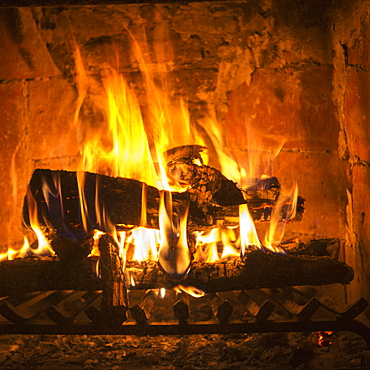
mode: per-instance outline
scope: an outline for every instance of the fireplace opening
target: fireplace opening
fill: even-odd
[[[3,303],[0,314],[31,332],[32,309],[68,329],[81,312],[89,322],[112,329],[124,317],[138,324],[132,333],[148,330],[149,315],[161,317],[158,301],[172,306],[168,318],[178,320],[181,330],[193,323],[188,307],[201,311],[203,300],[207,300],[207,314],[215,319],[210,333],[228,335],[214,323],[229,324],[238,313],[242,322],[265,322],[272,315],[298,317],[298,331],[309,331],[305,326],[320,307],[326,313],[352,320],[359,317],[359,325],[369,325],[367,249],[369,234],[367,224],[369,149],[366,123],[368,107],[368,17],[366,5],[359,1],[255,1],[92,4],[8,4],[2,1],[1,19],[3,62],[0,68],[3,126],[1,163],[4,175],[0,183],[4,196],[0,226],[3,236],[0,249]],[[312,330],[319,334],[306,343],[330,345],[332,331],[340,330],[335,319],[326,326]],[[295,331],[278,325],[272,331]],[[99,307],[111,312],[104,318]],[[223,347],[223,356],[234,356]],[[39,334],[49,333],[43,325]]]

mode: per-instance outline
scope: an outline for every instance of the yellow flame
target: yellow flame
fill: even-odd
[[[158,297],[162,299],[165,297],[166,293],[166,289],[164,288],[160,288],[158,291]]]
[[[8,260],[12,260],[16,258],[22,258],[25,256],[31,251],[29,242],[27,237],[25,235],[24,237],[24,241],[22,247],[19,249],[14,249],[10,247],[9,247],[7,251],[1,254],[0,255],[0,261]]]
[[[134,250],[133,259],[140,262],[149,260],[153,261],[158,259],[158,247],[160,244],[160,231],[155,229],[149,229],[142,227],[138,227],[131,230],[131,236],[125,241],[133,244],[135,249]]]
[[[196,240],[196,251],[194,255],[194,261],[201,262],[216,262],[219,258],[217,246],[217,242],[219,241],[219,228],[214,228],[207,233],[201,232],[195,232]]]
[[[247,204],[240,204],[239,207],[239,211],[240,233],[240,240],[241,252],[243,256],[247,248],[254,247],[260,248],[261,244],[258,237],[254,222],[250,214]]]
[[[283,238],[286,224],[288,222],[294,218],[296,214],[297,203],[298,197],[298,186],[299,185],[295,184],[290,193],[292,194],[289,196],[285,196],[280,193],[275,206],[272,211],[269,226],[266,231],[264,243],[266,248],[274,252],[279,253],[286,253],[284,249],[279,246]],[[281,220],[281,211],[284,206],[288,206],[290,211],[288,213],[285,220]]]
[[[166,193],[162,191],[160,200],[159,215],[160,231],[161,235],[160,248],[158,256],[159,263],[166,272],[171,275],[181,275],[186,273],[189,267],[191,259],[190,253],[187,242],[187,226],[188,206],[187,208],[180,217],[180,223],[179,228],[175,226],[172,220],[172,198],[171,193]]]
[[[133,288],[136,284],[135,283],[135,281],[132,275],[130,275],[130,283]]]
[[[184,292],[196,298],[199,298],[205,296],[205,292],[195,287],[190,286],[178,285],[173,289],[177,292],[180,293]]]
[[[50,255],[54,255],[55,253],[51,247],[48,241],[42,232],[38,217],[38,212],[37,205],[36,201],[33,196],[30,189],[28,187],[26,196],[28,208],[29,215],[30,227],[36,235],[38,242],[37,248],[30,248],[30,252],[37,255],[46,254]]]
[[[230,229],[228,229],[222,228],[224,229],[220,229],[221,236],[221,240],[223,245],[223,251],[221,257],[221,259],[231,257],[235,257],[239,256],[239,254],[232,244],[232,240],[235,240],[235,234],[234,230]]]
[[[183,99],[171,97],[172,92],[167,91],[165,87],[169,84],[153,70],[153,64],[148,58],[144,56],[137,42],[131,37],[133,54],[138,62],[142,74],[144,91],[140,102],[134,89],[124,77],[113,69],[102,71],[105,103],[101,109],[103,120],[108,121],[97,127],[83,123],[83,109],[84,100],[88,101],[88,89],[93,83],[86,72],[78,49],[75,53],[79,98],[75,121],[82,144],[81,152],[83,157],[80,168],[82,170],[135,179],[156,187],[160,189],[172,190],[168,183],[166,172],[166,163],[165,152],[175,146],[193,144],[204,145],[204,141],[190,122],[190,116],[186,105]],[[141,105],[145,106],[145,115],[142,110]],[[154,80],[162,80],[155,84]]]
[[[99,240],[101,236],[101,235],[105,234],[101,231],[96,229],[93,232],[93,244],[92,249],[88,257],[99,257],[100,255],[99,244]]]

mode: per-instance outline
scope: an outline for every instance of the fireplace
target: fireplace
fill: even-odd
[[[324,292],[344,304],[355,302],[360,296],[368,299],[367,246],[370,237],[367,226],[368,133],[366,127],[368,104],[366,79],[368,75],[368,17],[365,6],[359,2],[292,1],[276,1],[184,2],[129,4],[74,4],[54,7],[52,3],[13,7],[3,2],[1,18],[3,61],[0,71],[3,119],[2,152],[1,161],[4,174],[0,185],[5,196],[1,213],[2,240],[0,253],[11,257],[8,251],[22,249],[24,233],[21,222],[23,202],[29,182],[35,169],[76,171],[81,161],[80,150],[87,139],[88,128],[98,132],[104,125],[107,114],[102,102],[103,91],[101,82],[111,69],[125,77],[130,87],[137,95],[145,119],[152,115],[146,95],[155,95],[159,91],[145,89],[140,54],[151,69],[156,83],[161,81],[168,97],[176,101],[181,97],[186,104],[189,120],[206,138],[204,144],[210,150],[210,165],[218,169],[221,165],[217,145],[211,139],[211,122],[217,122],[221,128],[224,147],[236,158],[247,160],[253,151],[247,149],[257,145],[259,160],[254,165],[253,176],[273,175],[288,189],[297,181],[299,194],[306,199],[306,211],[301,221],[287,224],[283,240],[298,238],[306,243],[312,239],[335,238],[341,240],[335,255],[354,269],[355,277],[350,284],[325,286]],[[257,230],[263,234],[266,223],[258,223]],[[361,315],[361,320],[368,324],[368,310]],[[177,110],[170,115],[173,120],[179,119]],[[183,142],[179,145],[198,144],[194,142]],[[249,127],[255,131],[252,138]]]

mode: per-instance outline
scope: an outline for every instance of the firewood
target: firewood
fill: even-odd
[[[102,305],[107,308],[115,306],[128,306],[127,293],[125,284],[124,267],[124,262],[119,252],[119,246],[114,241],[112,237],[108,235],[102,235],[99,241],[99,248],[101,256],[100,261],[100,266],[103,288]]]
[[[91,236],[85,239],[77,240],[77,241],[73,239],[65,237],[55,237],[55,233],[50,235],[51,241],[50,243],[52,248],[61,260],[79,261],[86,257],[90,254],[93,244],[93,240]]]
[[[53,290],[84,290],[89,291],[102,290],[101,280],[97,278],[95,270],[96,264],[96,260],[86,259],[76,262],[61,261],[56,257],[27,257],[23,258],[18,258],[13,260],[0,262],[0,296],[8,296],[21,295],[28,292],[46,291]]]
[[[234,290],[246,290],[258,288],[277,288],[289,286],[310,285],[315,286],[335,283],[348,284],[353,278],[353,269],[344,263],[325,257],[308,257],[302,258],[257,250],[249,253],[244,258],[234,258],[227,261],[211,263],[193,262],[190,271],[187,275],[174,279],[165,274],[156,262],[141,263],[133,262],[127,262],[126,270],[135,284],[129,289],[140,289],[173,288],[179,285],[194,287],[206,293],[211,293]]]
[[[159,228],[158,216],[160,193],[158,189],[136,180],[124,178],[117,178],[86,172],[82,173],[84,180],[84,199],[80,199],[76,172],[43,170],[39,169],[34,172],[29,184],[29,191],[37,205],[39,224],[46,226],[52,225],[58,238],[63,237],[79,240],[89,238],[91,230],[98,229],[108,232],[111,224],[121,227],[134,226],[139,226],[141,222],[142,202],[142,188],[146,186],[147,220],[146,227]],[[211,180],[206,187],[213,195],[204,196],[203,191],[179,193],[172,193],[174,215],[190,201],[188,227],[189,231],[200,230],[208,230],[216,225],[229,224],[237,224],[239,215],[239,204],[247,203],[254,219],[267,220],[277,199],[264,199],[266,192],[276,192],[276,190],[267,190],[263,188],[259,190],[248,190],[243,197],[241,190],[236,185],[219,174],[215,175],[217,179],[217,187]],[[30,207],[29,202],[26,196],[23,209],[23,218],[26,225],[30,225],[29,211]],[[298,211],[297,221],[302,216],[304,200],[300,200],[300,214]],[[86,210],[86,219],[82,219],[81,202]],[[289,198],[285,207],[290,207]],[[280,213],[284,219],[284,210]]]
[[[123,259],[120,255],[119,247],[110,235],[102,235],[99,241],[99,248],[101,256],[100,261],[101,280],[103,289],[99,324],[108,327],[119,327],[127,319],[128,303],[127,291],[125,286],[124,265]]]
[[[264,288],[276,288],[305,285],[316,286],[336,283],[349,284],[353,277],[353,269],[344,263],[332,259],[328,257],[300,257],[278,254],[257,250],[247,254],[244,258],[234,258],[227,261],[221,261],[213,263],[193,262],[190,271],[187,275],[174,278],[167,275],[155,261],[143,263],[127,261],[125,270],[126,280],[135,282],[127,289],[140,290],[164,288],[171,289],[179,285],[193,287],[206,293],[215,293],[225,291],[246,290]],[[37,291],[58,290],[106,290],[106,306],[113,306],[118,303],[123,308],[127,302],[121,274],[114,276],[114,272],[108,272],[108,281],[103,281],[96,276],[96,260],[86,259],[78,263],[73,263],[59,260],[55,257],[33,258],[26,258],[0,262],[0,296],[14,295]],[[117,267],[111,270],[117,272]]]

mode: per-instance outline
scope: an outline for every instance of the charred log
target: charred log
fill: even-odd
[[[348,284],[353,278],[353,269],[344,263],[327,257],[300,257],[278,254],[256,250],[247,254],[245,258],[238,258],[212,263],[193,262],[190,271],[187,275],[176,278],[170,277],[161,269],[157,262],[140,263],[131,261],[126,262],[125,274],[136,283],[128,289],[142,290],[163,288],[172,289],[179,285],[194,287],[207,293],[212,293],[235,290],[246,290],[262,288],[276,288],[306,285],[317,286],[335,283]],[[60,290],[85,290],[90,291],[105,290],[104,306],[125,308],[127,300],[123,278],[121,262],[117,263],[116,249],[105,252],[107,261],[103,261],[106,269],[111,271],[102,271],[105,275],[104,279],[98,278],[96,274],[96,261],[89,258],[77,263],[62,261],[55,257],[41,258],[26,258],[0,262],[0,296],[14,295],[37,291]],[[110,249],[115,244],[105,241]]]
[[[78,240],[73,239],[66,237],[55,237],[54,233],[51,237],[51,245],[53,249],[58,256],[61,260],[72,261],[80,261],[89,255],[92,249],[93,243],[93,239],[90,237],[84,239]]]
[[[103,287],[100,279],[98,279],[95,271],[96,261],[88,259],[81,261],[72,263],[60,260],[56,257],[28,257],[0,262],[0,296],[8,296],[21,295],[28,292],[60,290],[78,290],[89,291],[102,290]]]
[[[128,225],[137,226],[141,225],[142,199],[142,188],[146,187],[147,227],[158,228],[158,214],[160,194],[159,190],[136,180],[124,178],[117,178],[86,172],[81,173],[62,171],[55,171],[38,169],[34,173],[29,184],[29,191],[24,203],[23,216],[26,225],[30,226],[29,209],[37,206],[39,223],[46,226],[52,225],[58,237],[65,237],[75,241],[88,238],[91,230],[96,229],[109,232],[110,225]],[[237,224],[239,213],[239,204],[247,203],[253,216],[261,221],[268,220],[272,208],[275,204],[278,192],[273,181],[270,185],[274,187],[266,190],[260,182],[256,190],[247,190],[244,196],[234,183],[224,178],[221,174],[212,170],[215,180],[211,181],[212,176],[208,177],[208,185],[201,185],[203,181],[196,182],[199,186],[184,193],[172,193],[174,216],[190,201],[188,225],[189,230],[202,230],[211,228],[217,225],[232,223]],[[287,198],[286,209],[281,210],[281,219],[284,220],[291,207],[291,201]],[[301,199],[296,219],[302,216],[304,200]],[[84,192],[79,192],[78,181]],[[204,188],[207,194],[203,192]]]
[[[201,209],[207,214],[208,213],[210,204],[216,204],[223,207],[220,211],[215,208],[213,217],[223,219],[225,215],[224,207],[230,207],[225,211],[234,217],[238,217],[238,205],[241,204],[239,190],[235,191],[235,184],[224,176],[219,170],[204,164],[207,148],[203,146],[195,145],[184,145],[172,149],[166,152],[167,164],[167,175],[172,185],[180,187],[189,186],[190,199]],[[276,176],[263,179],[250,179],[250,185],[247,189],[242,189],[243,197],[247,201],[249,209],[255,221],[269,221],[271,216],[271,210],[276,204],[278,197],[282,197],[278,200],[282,206],[280,213],[281,221],[286,221],[292,210],[292,197],[285,196],[280,193],[280,184]],[[304,212],[304,199],[299,196],[296,207],[296,215],[293,217],[295,221],[300,221]]]
[[[301,258],[256,250],[250,253],[246,257],[232,259],[224,262],[208,263],[194,262],[188,275],[177,279],[169,278],[160,268],[156,262],[151,262],[143,264],[128,262],[126,270],[136,284],[129,289],[140,289],[173,288],[178,285],[194,287],[207,293],[235,290],[246,290],[258,288],[277,288],[289,286],[310,285],[317,286],[335,283],[348,284],[353,278],[353,269],[344,263],[325,257],[311,257]]]
[[[119,327],[127,319],[128,303],[127,291],[125,285],[124,266],[124,262],[120,254],[119,247],[110,235],[103,235],[99,241],[99,248],[101,256],[100,263],[101,278],[103,289],[99,324],[112,327]]]

